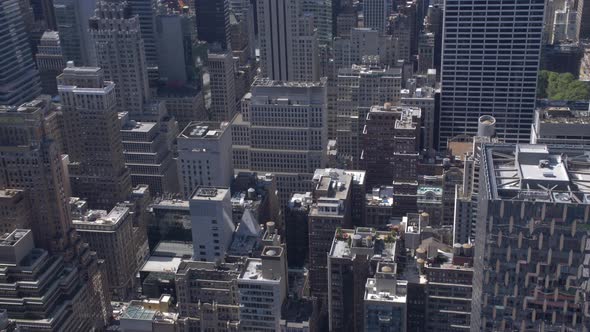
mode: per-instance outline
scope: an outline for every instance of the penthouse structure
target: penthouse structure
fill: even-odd
[[[231,144],[231,130],[228,122],[191,122],[179,135],[177,139],[178,158],[177,162],[178,170],[178,178],[181,189],[185,197],[189,196],[197,186],[201,185],[230,187],[233,177],[232,153]]]
[[[313,172],[325,165],[327,157],[324,151],[327,145],[326,109],[327,105],[326,88],[326,81],[314,82],[294,82],[272,81],[265,79],[257,79],[252,86],[252,91],[242,99],[242,113],[237,115],[232,122],[233,163],[236,170],[252,171],[263,173],[273,173],[276,178],[280,201],[282,205],[286,204],[292,193],[310,191]]]
[[[476,226],[473,295],[471,330],[543,329],[558,327],[562,329],[579,329],[589,324],[588,316],[583,313],[587,304],[581,297],[583,285],[588,282],[588,276],[577,272],[588,267],[589,255],[585,249],[590,214],[589,165],[590,160],[587,151],[580,147],[568,147],[564,146],[491,144],[483,146],[481,163],[478,218]],[[569,280],[565,285],[557,280]]]
[[[532,126],[530,144],[554,144],[577,145],[590,145],[590,112],[586,110],[582,111],[577,110],[566,107],[549,107],[545,108],[540,108],[535,111],[535,118]]]

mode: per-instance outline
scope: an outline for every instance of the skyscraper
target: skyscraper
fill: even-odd
[[[273,80],[284,81],[317,81],[319,77],[319,62],[317,32],[314,26],[314,19],[312,14],[302,12],[303,2],[298,0],[257,0],[259,44],[261,61],[260,66],[263,77],[267,77]]]
[[[140,29],[139,16],[132,14],[131,8],[126,1],[119,2],[110,0],[98,0],[95,15],[89,20],[90,30],[95,42],[98,66],[104,70],[105,79],[112,81],[116,84],[116,98],[118,110],[129,112],[130,118],[135,119],[143,115],[145,105],[150,98],[148,83],[146,60],[144,50],[144,44]]]
[[[590,318],[584,312],[588,306],[584,286],[589,282],[588,267],[588,240],[590,201],[590,191],[588,187],[590,158],[586,149],[560,146],[532,145],[491,144],[483,146],[480,177],[479,204],[476,228],[471,331],[550,330],[584,330],[590,325]]]
[[[144,48],[147,67],[154,68],[158,65],[158,53],[156,33],[156,18],[158,7],[158,0],[127,0],[128,3],[131,10],[132,15],[137,15],[139,19],[139,24],[142,38],[144,42]]]
[[[63,55],[60,42],[59,34],[55,31],[46,31],[43,35],[40,42],[36,56],[37,65],[40,75],[42,87],[42,92],[52,96],[57,95],[57,82],[56,78],[61,74],[66,65]]]
[[[226,52],[222,53],[209,53],[207,62],[207,66],[209,70],[210,78],[211,102],[210,116],[213,121],[230,121],[236,113],[236,108],[235,69],[234,71],[235,64],[231,52]]]
[[[544,8],[544,0],[501,0],[493,3],[483,0],[466,1],[448,0],[445,7],[441,102],[440,111],[440,133],[439,148],[444,148],[448,139],[463,134],[473,135],[477,130],[477,119],[483,115],[492,115],[497,119],[497,136],[507,142],[528,141],[535,105],[536,89],[543,30]]]
[[[0,105],[18,105],[32,100],[41,93],[41,87],[39,78],[31,52],[24,21],[18,0],[8,0],[0,2],[0,44],[2,44],[0,51],[0,57],[2,60],[0,63]]]
[[[231,50],[230,15],[229,0],[191,0],[195,2],[195,7],[197,30],[199,39],[205,41],[211,45],[211,47],[217,51],[224,51]]]
[[[364,0],[363,4],[364,26],[370,28],[377,30],[381,33],[385,32],[388,13],[387,12],[388,4],[388,0]]]
[[[118,114],[116,109],[115,84],[109,81],[105,81],[103,69],[93,67],[75,67],[70,61],[62,74],[58,78],[58,88],[62,103],[64,127],[65,146],[70,159],[69,171],[74,195],[88,200],[91,207],[109,210],[117,203],[125,200],[131,191],[131,183],[129,170],[125,166]]]
[[[91,36],[89,28],[89,18],[93,16],[96,5],[96,0],[53,0],[53,5],[63,53],[66,61],[72,61],[79,66],[92,66],[96,65],[96,55],[94,42]]]

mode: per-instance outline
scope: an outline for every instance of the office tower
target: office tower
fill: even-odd
[[[415,180],[418,175],[416,170],[420,154],[421,122],[421,109],[414,107],[394,107],[388,105],[384,106],[373,106],[367,115],[365,125],[362,131],[362,152],[360,158],[360,163],[367,173],[366,183],[369,188],[381,185],[389,185],[398,181]]]
[[[363,4],[364,26],[376,30],[382,34],[386,32],[388,14],[387,10],[388,6],[388,0],[364,0]]]
[[[178,158],[177,162],[178,170],[178,180],[182,194],[188,198],[193,192],[195,188],[202,185],[228,187],[231,185],[233,178],[231,131],[227,122],[191,122],[180,134],[177,139]]]
[[[96,6],[96,0],[53,0],[54,11],[62,49],[64,57],[66,61],[71,61],[80,66],[96,66],[96,54],[95,45],[89,30],[89,20],[94,14]]]
[[[281,246],[265,246],[260,259],[252,258],[248,259],[245,267],[237,281],[237,286],[239,294],[240,312],[240,329],[246,331],[264,331],[268,332],[280,330],[281,307],[287,296],[288,285],[287,274],[287,263],[285,249]]]
[[[230,121],[236,113],[236,105],[237,105],[235,85],[235,64],[231,52],[223,53],[209,53],[207,61],[207,65],[210,77],[211,103],[210,118],[214,121]]]
[[[467,243],[472,241],[475,237],[475,231],[476,219],[478,212],[478,199],[482,150],[483,144],[497,143],[498,139],[495,136],[495,118],[488,116],[482,116],[478,122],[478,133],[476,137],[462,138],[458,138],[450,142],[448,149],[451,155],[459,157],[463,162],[463,180],[460,186],[457,186],[456,191],[455,212],[453,229],[454,233],[453,243]]]
[[[413,38],[415,37],[413,29],[414,22],[412,16],[405,15],[405,14],[401,12],[393,15],[389,20],[388,33],[391,34],[397,43],[396,47],[397,59],[403,60],[407,63],[412,61],[414,53],[412,48]]]
[[[358,24],[357,11],[351,6],[346,6],[336,17],[336,32],[335,37],[340,37],[344,38],[349,37],[352,29],[357,28]]]
[[[152,71],[152,69],[158,65],[158,48],[156,34],[156,17],[159,4],[157,0],[126,0],[130,8],[131,15],[135,16],[136,14],[139,19],[139,25],[141,32],[141,39],[143,40],[145,55],[145,59],[148,71]]]
[[[376,271],[374,278],[368,278],[365,286],[364,305],[364,327],[365,331],[372,331],[376,330],[381,331],[407,331],[407,281],[397,279],[397,265],[389,262],[379,262]]]
[[[473,135],[477,130],[477,119],[484,114],[495,116],[497,123],[497,133],[499,138],[507,142],[527,141],[530,134],[530,126],[533,120],[544,15],[544,0],[528,0],[524,1],[506,0],[501,1],[502,6],[499,13],[495,4],[479,1],[471,2],[448,0],[445,7],[444,39],[441,95],[439,148],[444,149],[447,141],[455,136],[464,134]],[[500,22],[516,22],[509,27]],[[464,46],[465,41],[470,41],[470,46]],[[499,15],[499,21],[495,18]]]
[[[178,190],[178,182],[176,170],[176,165],[168,144],[168,138],[169,134],[165,132],[163,127],[168,123],[164,122],[141,122],[130,120],[124,115],[120,120],[120,131],[124,153],[125,165],[129,169],[132,185],[136,186],[141,184],[148,185],[150,193],[154,196],[161,195],[167,193],[176,193]]]
[[[567,107],[542,107],[535,110],[535,118],[532,127],[530,142],[532,144],[553,144],[576,145],[590,145],[590,115],[588,111],[583,111],[577,110]]]
[[[18,0],[8,0],[0,2],[0,39],[3,45],[1,55],[3,60],[0,64],[0,105],[19,105],[35,98],[41,93],[41,87],[39,78],[28,41],[28,38]]]
[[[29,196],[30,206],[36,207],[31,210],[31,227],[36,239],[36,245],[52,253],[63,253],[67,261],[71,260],[74,255],[75,236],[71,223],[68,200],[70,195],[70,190],[61,148],[56,140],[59,134],[58,119],[48,100],[38,99],[18,107],[0,107],[0,187],[26,190]]]
[[[439,86],[438,88],[435,83],[426,83],[424,84],[416,84],[416,88],[412,86],[407,89],[402,90],[400,104],[404,106],[419,107],[422,112],[422,129],[421,150],[431,151],[437,147],[435,140],[439,137],[435,134],[436,128],[436,107],[440,94]],[[427,75],[428,79],[433,81],[436,80],[436,74],[431,69]]]
[[[131,183],[129,170],[125,167],[119,122],[116,107],[115,84],[105,80],[105,74],[102,69],[94,67],[75,67],[71,61],[58,78],[58,90],[62,102],[63,124],[66,150],[70,160],[69,171],[70,179],[74,196],[86,199],[92,208],[111,209],[116,203],[126,200],[131,191]]]
[[[247,35],[247,40],[243,41],[243,43],[248,44],[248,59],[256,59],[255,49],[256,51],[256,31],[255,8],[255,2],[248,0],[230,0],[230,11],[235,17],[243,33]],[[236,41],[233,34],[231,38],[232,42],[232,51],[239,51],[233,46]]]
[[[317,37],[319,45],[326,45],[330,46],[332,44],[333,30],[333,0],[304,0],[302,6],[303,12],[312,14],[314,19],[314,25],[317,30]]]
[[[132,14],[128,1],[118,2],[107,0],[98,0],[95,14],[89,21],[90,31],[95,43],[98,66],[103,70],[106,79],[114,82],[116,87],[116,101],[119,112],[128,112],[131,119],[140,118],[143,114],[145,106],[150,98],[150,93],[148,85],[148,78],[144,46],[140,28],[139,17]]]
[[[437,77],[439,77],[441,70],[441,59],[443,27],[443,4],[431,3],[428,8],[427,15],[424,20],[424,31],[426,32],[433,33],[435,38],[434,47],[434,67],[437,72]]]
[[[358,227],[354,229],[335,229],[327,256],[327,281],[329,321],[330,331],[339,331],[343,330],[354,331],[362,331],[364,324],[364,310],[365,288],[368,278],[373,276],[372,268],[380,262],[389,262],[393,265],[396,251],[396,236],[391,232],[379,232],[372,228]],[[400,326],[405,325],[400,322]]]
[[[229,0],[193,0],[195,3],[195,9],[198,38],[210,44],[212,49],[220,51],[231,51],[230,16]]]
[[[578,0],[577,15],[577,20],[576,18],[577,26],[577,35],[579,40],[586,39],[590,38],[590,23],[588,20],[590,17],[590,1],[586,0]]]
[[[427,318],[425,326],[427,330],[432,331],[468,330],[470,326],[472,294],[473,272],[473,253],[474,249],[471,244],[463,244],[456,243],[453,247],[453,256],[448,262],[442,263],[434,261],[424,265],[424,274],[426,277],[426,316]]]
[[[352,227],[352,212],[353,180],[358,181],[359,177],[364,177],[364,172],[356,176],[343,170],[331,169],[318,169],[313,179],[314,189],[312,196],[313,200],[308,214],[309,240],[309,282],[311,294],[323,300],[323,305],[327,305],[328,277],[328,264],[326,254],[330,249],[336,228]]]
[[[435,68],[434,64],[435,48],[435,42],[436,42],[434,33],[421,33],[418,48],[418,73],[427,73],[429,69]]]
[[[57,28],[56,18],[54,13],[53,2],[55,0],[30,0],[30,4],[32,8],[35,21],[39,22],[43,22],[43,25],[46,29],[55,31]]]
[[[589,220],[590,194],[587,184],[590,159],[586,151],[579,147],[532,145],[491,144],[483,147],[480,173],[479,208],[476,227],[473,296],[471,330],[558,329],[582,330],[590,324],[590,319],[584,313],[585,301],[581,299],[584,284],[588,283],[588,275],[578,272],[587,267],[586,240]]]
[[[251,93],[246,95],[242,101],[242,112],[232,120],[233,161],[235,170],[245,170],[264,173],[273,173],[276,177],[281,205],[285,205],[292,193],[310,191],[312,174],[316,169],[324,166],[327,158],[324,150],[327,146],[326,117],[326,80],[312,83],[271,81],[266,79],[259,79],[254,82]]]
[[[303,1],[293,0],[257,0],[257,12],[260,58],[260,68],[263,76],[278,81],[317,81],[319,77],[319,56],[317,34],[314,26],[313,15],[303,13]]]
[[[2,222],[0,222],[0,234],[6,234],[11,232],[16,229],[30,228],[31,217],[30,204],[25,190],[15,189],[0,189],[0,215],[2,215]]]
[[[309,256],[308,250],[309,246],[309,219],[308,217],[310,208],[313,201],[310,192],[303,194],[299,193],[293,194],[285,211],[285,240],[287,247],[287,252],[289,267],[294,268],[303,267]]]
[[[366,116],[372,106],[398,102],[400,97],[402,78],[400,69],[366,63],[362,65],[354,65],[350,68],[343,68],[338,71],[337,85],[338,89],[336,107],[336,137],[338,144],[338,153],[346,157],[349,161],[349,168],[355,169],[360,167],[359,162],[361,155],[362,145],[361,138]]]
[[[195,84],[191,84],[179,87],[171,86],[158,86],[156,100],[166,105],[166,110],[168,114],[176,120],[180,129],[185,128],[191,121],[202,121],[207,120],[209,116],[205,106],[205,98],[203,89]]]
[[[73,225],[83,242],[87,243],[91,250],[95,251],[98,258],[105,261],[106,274],[112,295],[115,300],[124,301],[134,295],[134,285],[135,277],[138,267],[135,260],[135,252],[140,248],[134,248],[135,241],[130,241],[133,237],[133,223],[129,208],[121,204],[116,205],[109,211],[88,209],[82,201],[75,201],[72,211]]]
[[[67,330],[80,331],[102,330],[107,323],[106,317],[111,318],[110,305],[106,306],[108,302],[107,294],[101,294],[103,285],[92,282],[105,276],[100,273],[92,274],[89,281],[87,272],[69,263],[61,256],[52,254],[36,245],[31,231],[27,229],[17,229],[9,234],[0,237],[0,287],[5,290],[0,297],[2,307],[10,320],[15,322],[19,330],[32,331],[44,330],[49,331]],[[90,262],[96,266],[96,259]]]
[[[243,262],[229,263],[223,263],[188,261],[182,261],[176,273],[175,279],[177,290],[177,297],[179,320],[187,329],[205,330],[209,329],[216,331],[221,327],[231,331],[238,331],[240,323],[239,311],[240,309],[238,295],[235,284],[243,268]]]
[[[222,260],[231,242],[233,233],[235,228],[232,219],[232,209],[230,197],[230,191],[228,188],[205,186],[198,186],[190,198],[189,202],[191,214],[191,219],[194,251],[192,260],[208,261],[212,262]]]
[[[39,71],[41,81],[42,93],[54,96],[57,95],[57,82],[56,78],[61,74],[66,65],[60,43],[59,34],[55,31],[46,31],[42,37],[38,48],[38,52],[36,55],[37,67]]]

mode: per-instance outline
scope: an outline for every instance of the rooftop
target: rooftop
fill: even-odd
[[[199,186],[195,190],[190,200],[207,200],[222,201],[229,190],[228,188],[217,187],[213,187]]]
[[[373,188],[371,192],[366,194],[365,203],[369,206],[382,206],[384,207],[389,206],[393,206],[394,202],[394,191],[393,186],[382,186]]]
[[[590,153],[582,148],[523,144],[517,145],[503,144],[485,145],[482,162],[492,199],[535,200],[562,203],[579,203],[590,204]]]
[[[123,126],[122,131],[147,133],[152,131],[157,125],[157,123],[153,122],[140,122],[132,120],[128,122]]]
[[[178,257],[156,256],[152,255],[146,262],[141,269],[141,272],[157,272],[170,273],[174,274],[178,269],[182,261],[182,258]]]
[[[179,134],[178,138],[193,139],[216,139],[220,137],[225,131],[229,126],[229,122],[192,122],[187,125],[187,127]]]
[[[168,257],[191,258],[193,254],[193,242],[169,241],[162,241],[157,244],[152,254],[154,256],[164,257]]]
[[[124,220],[128,216],[130,211],[128,207],[121,205],[117,205],[109,212],[102,210],[82,210],[82,214],[74,214],[72,222],[77,226],[85,225],[100,226],[110,226],[115,225]],[[74,203],[79,205],[79,201]]]
[[[355,229],[338,229],[335,233],[329,256],[333,258],[342,258],[349,259],[359,254],[369,256],[370,258],[390,260],[393,261],[395,255],[397,235],[394,236],[392,232],[376,231],[375,229],[367,227],[358,227]]]
[[[258,87],[280,87],[299,88],[320,87],[324,87],[328,84],[326,78],[319,79],[321,81],[307,82],[283,81],[279,81],[273,80],[266,78],[257,78],[252,85],[253,88]]]
[[[590,111],[586,110],[582,111],[573,109],[567,106],[551,106],[537,110],[540,122],[543,124],[586,124],[590,125]]]
[[[156,315],[157,311],[156,310],[148,309],[141,305],[130,305],[124,312],[120,318],[126,319],[143,320],[147,320],[152,321]]]

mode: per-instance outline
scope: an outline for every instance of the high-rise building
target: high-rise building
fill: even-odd
[[[95,45],[89,30],[89,20],[94,14],[96,6],[96,0],[53,0],[54,11],[62,49],[64,57],[66,61],[72,61],[80,66],[96,66],[96,54]]]
[[[139,25],[141,32],[141,37],[144,43],[145,59],[149,72],[153,72],[158,64],[158,49],[156,33],[156,17],[159,5],[157,0],[126,0],[128,3],[131,10],[131,14],[139,18]]]
[[[535,112],[535,118],[532,127],[530,142],[532,144],[554,144],[577,145],[590,145],[590,113],[586,110],[583,111],[572,109],[568,107],[548,107],[546,108],[538,108]]]
[[[228,188],[205,186],[199,186],[194,192],[189,200],[191,215],[194,254],[193,252],[193,260],[214,262],[222,260],[231,243],[233,234],[235,227],[232,221],[232,211],[230,190]]]
[[[320,45],[332,45],[333,27],[333,0],[304,0],[302,11],[308,13],[312,13],[314,20],[314,25],[317,30],[317,38]]]
[[[76,238],[71,224],[69,204],[70,191],[65,162],[62,156],[62,151],[57,140],[59,136],[58,118],[48,100],[38,99],[17,107],[0,107],[0,187],[27,190],[31,206],[31,227],[36,240],[36,245],[53,253],[63,253],[67,261],[71,260],[74,256]]]
[[[260,331],[268,332],[280,330],[281,310],[283,304],[287,296],[288,285],[287,266],[287,262],[285,248],[281,246],[265,246],[260,259],[252,258],[247,260],[245,268],[237,280],[237,286],[239,294],[240,312],[240,330],[245,331]]]
[[[580,271],[587,268],[586,239],[590,222],[590,191],[587,185],[590,159],[586,149],[579,147],[532,145],[491,144],[483,146],[480,175],[479,206],[476,229],[472,311],[471,316],[471,330],[541,330],[545,329],[582,330],[590,324],[590,318],[583,313],[587,305],[581,298],[589,277]]]
[[[177,289],[177,296],[179,319],[182,325],[189,329],[218,331],[222,330],[229,331],[238,331],[240,324],[239,310],[240,311],[238,294],[235,284],[244,267],[242,262],[230,263],[225,263],[190,261],[182,261],[176,273],[175,281]]]
[[[333,236],[327,259],[327,281],[329,324],[331,331],[341,330],[362,331],[365,321],[364,310],[365,288],[368,278],[373,276],[372,267],[377,265],[379,261],[393,263],[396,250],[396,241],[391,232],[378,232],[371,228],[360,227],[353,229],[336,229]],[[404,324],[400,322],[400,326]]]
[[[53,0],[30,0],[30,4],[32,8],[35,21],[42,22],[43,26],[47,29],[55,31],[57,28],[56,18],[54,13],[53,4]]]
[[[56,78],[61,74],[66,65],[61,47],[59,35],[56,31],[46,31],[43,35],[40,42],[36,56],[37,68],[38,68],[41,80],[42,93],[54,96],[57,95],[57,82]]]
[[[366,118],[371,107],[375,105],[383,105],[387,103],[397,103],[400,99],[402,77],[400,68],[391,68],[379,65],[365,64],[361,65],[354,65],[350,68],[339,69],[337,81],[338,88],[336,106],[336,137],[338,144],[338,153],[349,160],[349,168],[354,169],[360,168],[359,163],[362,147],[361,137]]]
[[[507,142],[528,141],[535,106],[537,81],[543,30],[544,0],[503,0],[498,3],[503,5],[499,10],[496,5],[485,1],[469,2],[454,0],[450,0],[445,3],[444,39],[440,112],[440,131],[439,148],[444,149],[448,140],[456,136],[464,134],[473,135],[477,130],[477,119],[483,115],[493,115],[497,122],[497,136]],[[501,22],[515,22],[508,26]]]
[[[73,224],[82,240],[89,245],[91,250],[95,251],[98,258],[105,261],[106,275],[114,299],[123,301],[134,295],[134,285],[135,277],[138,267],[135,260],[135,253],[140,249],[134,247],[135,242],[129,240],[133,238],[133,227],[132,216],[129,208],[121,204],[116,205],[108,212],[104,210],[88,210],[83,202],[74,199],[72,212]]]
[[[304,194],[300,193],[293,194],[289,203],[285,209],[285,240],[287,247],[287,252],[289,267],[300,268],[304,266],[309,256],[309,220],[308,216],[312,201],[311,191]]]
[[[364,26],[376,30],[381,34],[385,33],[387,24],[388,14],[387,10],[388,6],[388,0],[363,0],[363,6]]]
[[[164,121],[160,122],[142,122],[130,120],[124,115],[120,120],[122,124],[120,128],[126,167],[130,170],[132,186],[136,186],[142,184],[149,186],[150,193],[154,196],[161,195],[165,193],[176,193],[178,190],[178,182],[176,170],[176,164],[168,144],[169,135],[175,135],[175,133],[166,133],[163,127],[170,123]]]
[[[210,44],[212,49],[223,51],[231,51],[230,15],[230,11],[229,0],[191,0],[195,2],[195,7],[197,30],[199,39],[205,41]]]
[[[25,190],[15,189],[0,189],[0,215],[2,216],[2,220],[0,223],[0,234],[6,234],[11,232],[16,229],[30,229],[31,215],[30,204]]]
[[[116,107],[115,84],[105,80],[105,74],[102,69],[94,67],[75,67],[71,61],[58,78],[58,88],[62,103],[64,137],[65,147],[70,159],[69,172],[74,196],[86,199],[92,208],[110,209],[117,203],[126,200],[131,191],[131,183],[129,170],[125,166],[120,128]]]
[[[314,82],[286,82],[257,79],[252,87],[252,91],[242,99],[242,112],[232,120],[232,138],[234,169],[265,173],[269,172],[276,176],[281,204],[285,205],[293,193],[310,191],[313,172],[318,168],[324,167],[327,158],[325,151],[327,146],[326,107],[326,81]]]
[[[359,159],[363,169],[367,172],[367,184],[369,188],[380,185],[390,185],[397,181],[417,180],[417,166],[420,154],[420,143],[421,133],[420,129],[421,115],[421,109],[413,107],[393,107],[387,106],[374,106],[367,115],[361,138],[362,144],[362,152]]]
[[[230,121],[235,114],[237,105],[235,85],[235,63],[231,52],[223,53],[209,53],[207,61],[207,65],[210,77],[211,104],[210,113],[210,118],[214,121]]]
[[[0,55],[3,60],[0,64],[0,105],[18,105],[30,101],[36,97],[41,93],[41,86],[38,73],[35,67],[22,14],[18,0],[8,0],[0,2],[0,42],[3,46]]]
[[[262,76],[279,81],[317,81],[319,77],[319,57],[317,32],[314,26],[314,18],[312,14],[303,13],[303,1],[297,0],[257,0],[257,11],[260,57],[260,65]]]
[[[588,19],[590,18],[590,1],[586,0],[578,0],[577,15],[577,20],[576,18],[577,26],[577,36],[579,40],[586,39],[590,39],[590,23]]]
[[[177,166],[178,164],[178,179],[180,186],[180,190],[188,199],[196,187],[202,185],[228,187],[232,184],[233,176],[231,133],[228,122],[191,122],[180,134],[177,139],[178,155]]]
[[[139,16],[133,14],[127,1],[118,2],[109,0],[98,0],[95,14],[89,21],[90,31],[95,43],[97,59],[97,65],[104,70],[105,79],[115,82],[116,88],[116,101],[119,112],[128,112],[132,119],[138,119],[143,115],[146,104],[150,98],[147,68]]]
[[[397,279],[397,264],[383,261],[378,263],[374,278],[368,278],[365,286],[364,303],[364,331],[398,331],[403,332],[407,331],[407,281]]]
[[[17,325],[17,330],[32,331],[55,331],[62,330],[80,331],[103,330],[111,316],[111,311],[107,291],[102,287],[107,285],[103,273],[98,270],[93,274],[89,275],[86,269],[81,269],[66,261],[63,256],[52,254],[35,245],[32,232],[27,229],[17,229],[7,235],[0,236],[0,286],[5,290],[0,297],[6,316]],[[96,266],[96,260],[91,260],[89,266]]]

